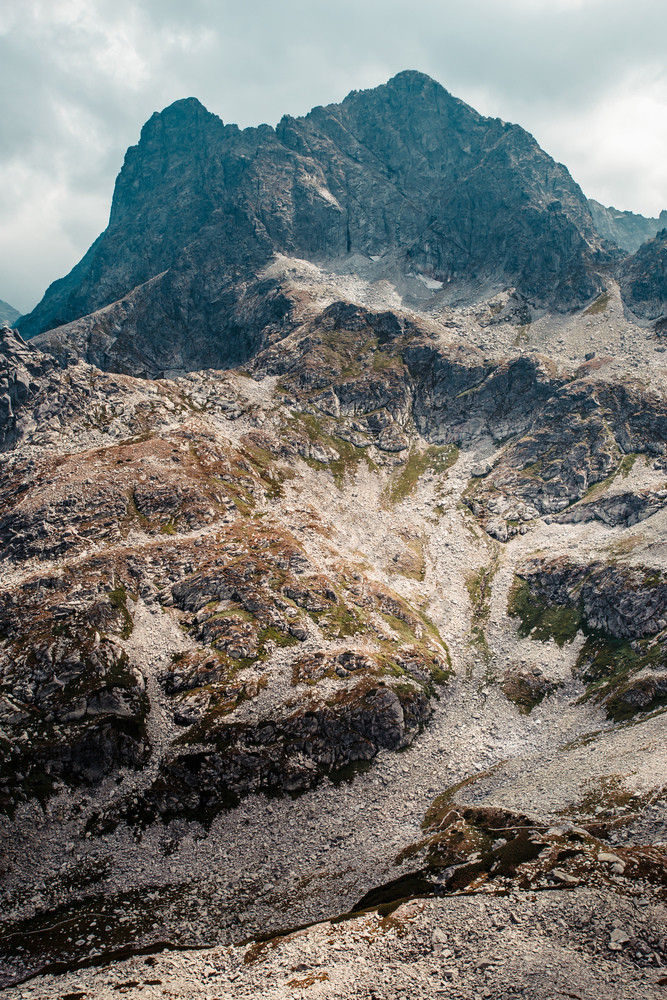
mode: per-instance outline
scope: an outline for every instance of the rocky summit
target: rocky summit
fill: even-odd
[[[646,219],[589,202],[573,179],[518,126],[482,117],[423,74],[410,72],[303,117],[241,132],[188,98],[151,117],[127,155],[115,188],[109,226],[70,274],[54,283],[34,311],[0,333],[0,829],[0,976],[8,997],[85,1000],[110,996],[384,998],[655,1000],[667,986],[667,265],[665,218]]]

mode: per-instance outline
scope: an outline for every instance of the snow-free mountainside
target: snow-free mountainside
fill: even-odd
[[[3,326],[12,327],[20,317],[20,312],[7,303],[0,299],[0,322]]]
[[[667,994],[667,233],[667,216],[649,219],[589,202],[573,179],[518,126],[484,118],[423,74],[408,72],[304,117],[241,132],[187,98],[150,118],[118,175],[108,227],[69,275],[55,282],[29,316],[9,315],[0,339],[0,827],[0,974],[8,997],[92,1000],[110,997],[431,998],[657,998]]]

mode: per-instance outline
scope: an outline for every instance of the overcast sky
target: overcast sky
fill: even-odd
[[[339,101],[351,90],[378,85],[403,68],[425,71],[481,112],[521,124],[557,159],[566,164],[587,195],[617,207],[656,216],[667,204],[667,3],[663,0],[466,0],[244,0],[55,0],[0,0],[0,297],[25,312],[34,306],[50,282],[68,271],[107,224],[114,181],[127,146],[136,142],[142,125],[151,113],[184,96],[196,96],[227,123],[275,125],[283,113],[304,114],[314,105]]]

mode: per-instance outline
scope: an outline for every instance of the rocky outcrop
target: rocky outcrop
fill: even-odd
[[[646,217],[629,211],[622,211],[611,207],[607,207],[590,198],[589,205],[596,230],[603,237],[627,251],[634,254],[644,242],[653,238],[659,230],[664,228],[667,224],[667,210],[663,210],[657,218]]]
[[[667,578],[663,572],[649,567],[603,563],[579,564],[563,558],[556,560],[536,559],[522,567],[510,599],[509,611],[521,619],[520,633],[545,641],[552,638],[561,645],[572,641],[579,630],[584,632],[585,640],[576,660],[575,673],[587,686],[588,696],[602,703],[610,717],[619,721],[659,707],[667,701]]]
[[[16,330],[5,328],[0,331],[0,451],[9,452],[28,443],[47,450],[67,450],[66,441],[77,451],[95,444],[106,445],[111,441],[144,434],[151,428],[163,426],[171,420],[174,409],[187,405],[179,392],[103,373],[76,359],[68,367],[55,359],[53,354],[38,350],[34,344],[28,345]]]
[[[117,821],[121,816],[128,822],[145,824],[159,817],[165,821],[187,816],[206,823],[223,809],[236,805],[242,797],[254,792],[295,794],[311,788],[326,774],[334,775],[348,766],[369,761],[382,749],[397,750],[409,745],[428,719],[432,710],[423,691],[407,685],[394,687],[382,681],[371,684],[366,680],[325,703],[309,698],[298,710],[277,719],[268,716],[251,725],[230,723],[217,732],[211,750],[177,754],[162,766],[159,776],[138,802],[122,808],[118,815],[100,817],[101,824]]]
[[[18,413],[41,387],[37,380],[53,370],[55,366],[53,358],[30,349],[18,332],[5,326],[0,332],[0,450],[8,450],[15,446],[20,436],[20,424]]]
[[[86,592],[73,592],[72,580],[49,576],[29,582],[14,591],[4,591],[0,599],[0,714],[4,762],[0,772],[0,810],[11,814],[19,803],[35,797],[43,801],[54,790],[55,782],[95,784],[122,766],[138,768],[144,764],[148,753],[145,724],[148,707],[144,677],[129,661],[118,639],[132,629],[123,588],[105,592],[100,580]]]
[[[615,252],[600,245],[586,199],[565,168],[553,161],[521,127],[482,117],[423,74],[405,71],[375,90],[351,93],[341,104],[316,109],[302,119],[284,118],[275,130],[267,126],[241,131],[210,114],[194,99],[176,102],[145,124],[138,145],[129,149],[114,192],[109,226],[69,275],[54,283],[20,328],[26,337],[70,324],[43,342],[61,353],[76,351],[105,368],[137,373],[242,363],[277,332],[290,330],[290,306],[277,288],[256,282],[257,271],[277,252],[314,260],[336,260],[357,254],[378,261],[378,273],[418,273],[450,300],[512,285],[534,302],[568,310],[593,298],[604,285],[602,270],[616,259]]]
[[[412,373],[419,378],[414,407],[415,420],[421,432],[430,439],[439,443],[453,442],[466,445],[487,437],[499,442],[524,432],[549,403],[565,381],[549,364],[535,356],[523,356],[499,363],[489,363],[469,350],[449,351],[435,351],[429,347],[415,345],[406,351],[405,360]]]
[[[581,502],[554,518],[558,523],[573,524],[597,520],[610,527],[624,526],[629,527],[650,517],[667,506],[667,490],[619,493],[589,502]]]
[[[11,327],[15,326],[16,322],[20,317],[20,312],[15,309],[5,301],[0,300],[0,327]]]
[[[649,568],[599,563],[583,565],[563,559],[556,561],[545,559],[526,564],[521,571],[521,578],[526,581],[535,594],[556,605],[579,605],[587,625],[590,629],[604,632],[615,638],[637,639],[656,634],[667,627],[667,580],[661,572]]]
[[[649,320],[661,319],[667,311],[667,229],[663,228],[655,237],[642,245],[635,255],[624,262],[621,272],[620,283],[623,299],[626,305],[636,316]]]
[[[637,381],[611,383],[582,378],[551,389],[543,406],[538,408],[517,440],[509,445],[493,467],[474,483],[469,492],[468,505],[492,534],[504,541],[518,530],[518,526],[539,516],[559,514],[559,519],[574,522],[595,517],[608,523],[633,523],[651,515],[663,506],[661,492],[628,500],[625,505],[617,498],[610,497],[594,508],[588,504],[572,506],[582,499],[592,487],[627,471],[627,460],[640,453],[656,458],[663,454],[667,437],[667,405],[663,397],[647,390]]]

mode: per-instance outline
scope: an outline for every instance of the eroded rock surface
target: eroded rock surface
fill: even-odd
[[[119,178],[109,229],[72,274],[51,289],[24,329],[72,321],[28,343],[8,328],[0,337],[0,826],[2,833],[2,983],[14,983],[53,962],[76,966],[124,949],[122,963],[21,985],[21,996],[69,996],[104,989],[278,995],[314,989],[331,996],[457,995],[552,996],[656,995],[667,957],[664,919],[667,767],[663,722],[667,696],[667,372],[662,341],[659,235],[630,259],[598,238],[580,189],[519,128],[481,118],[420,74],[402,74],[385,86],[272,128],[238,131],[187,100],[150,119]],[[207,945],[198,957],[133,954]]]

